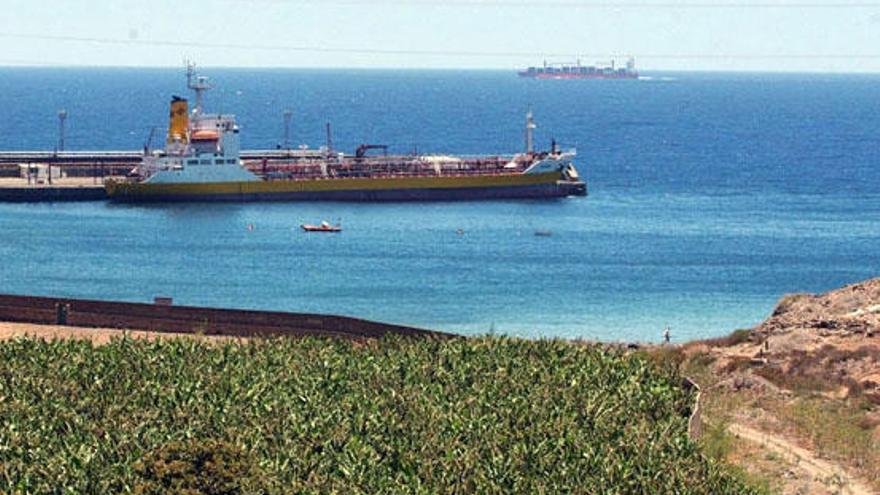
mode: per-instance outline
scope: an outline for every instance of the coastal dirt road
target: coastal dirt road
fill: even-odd
[[[813,453],[779,436],[767,433],[742,424],[734,423],[728,426],[729,432],[742,439],[759,445],[776,454],[792,465],[799,471],[803,471],[813,482],[839,490],[834,492],[849,495],[872,495],[876,493],[865,483],[848,475],[841,467],[825,460],[820,459]]]
[[[706,419],[732,425],[726,432],[737,438],[727,459],[780,489],[783,494],[867,494],[880,492],[880,281],[879,277],[821,294],[792,294],[782,297],[767,319],[753,329],[735,332],[729,336],[685,345],[688,373],[699,375],[698,382],[706,392],[704,406]]]

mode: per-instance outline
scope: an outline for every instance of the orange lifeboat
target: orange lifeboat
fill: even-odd
[[[197,130],[192,133],[191,138],[192,141],[217,141],[219,138],[219,132],[212,130]]]

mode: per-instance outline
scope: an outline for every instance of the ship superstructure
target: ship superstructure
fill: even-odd
[[[233,115],[208,114],[203,111],[204,92],[211,88],[206,78],[195,75],[194,65],[188,63],[187,70],[188,87],[196,93],[195,106],[190,114],[188,100],[176,96],[171,99],[168,133],[164,150],[147,154],[136,173],[144,184],[181,184],[197,182],[223,182],[260,181],[259,177],[242,166],[240,159],[240,131]]]
[[[575,64],[565,63],[552,64],[545,61],[543,66],[531,67],[517,73],[522,77],[544,79],[637,79],[639,74],[635,67],[634,58],[630,57],[624,67],[618,67],[613,59],[608,66],[582,65],[579,59]]]
[[[536,152],[533,148],[535,124],[530,111],[526,120],[525,151],[514,155],[456,157],[445,155],[368,155],[369,150],[388,151],[384,145],[361,145],[353,155],[334,152],[328,135],[328,146],[319,150],[294,151],[268,159],[246,163],[240,159],[240,131],[233,115],[204,113],[203,107],[204,93],[211,88],[206,78],[197,76],[191,63],[187,68],[188,87],[196,93],[195,106],[190,113],[188,100],[178,97],[172,98],[168,133],[164,149],[145,154],[142,164],[134,170],[129,181],[107,181],[106,188],[111,199],[130,201],[215,201],[296,200],[399,201],[513,198],[544,198],[586,194],[586,186],[573,165],[574,151],[561,151],[554,143],[550,151]]]

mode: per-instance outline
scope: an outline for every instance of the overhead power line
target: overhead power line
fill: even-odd
[[[880,59],[880,53],[866,53],[800,54],[796,53],[778,54],[718,53],[607,53],[545,52],[539,51],[523,52],[453,50],[388,49],[361,47],[335,47],[323,45],[276,45],[254,44],[216,43],[198,41],[130,39],[23,33],[0,32],[0,37],[7,38],[80,43],[103,45],[117,45],[186,48],[191,49],[196,48],[256,51],[356,54],[369,55],[400,55],[446,57],[527,58],[531,59],[574,57],[602,59],[607,58],[620,58],[631,56],[641,59],[670,60],[795,60],[858,59]]]
[[[302,4],[355,6],[374,6],[378,4],[387,5],[446,7],[501,7],[534,8],[593,9],[648,9],[652,8],[669,9],[748,9],[752,8],[763,9],[825,9],[880,8],[880,2],[862,1],[828,2],[716,2],[699,1],[669,2],[631,1],[613,2],[565,0],[540,2],[516,0],[238,0],[248,3]]]
[[[159,46],[187,48],[201,48],[268,51],[369,54],[442,56],[496,57],[547,56],[559,57],[576,56],[571,53],[506,52],[491,52],[448,50],[429,50],[335,47],[316,45],[274,45],[252,44],[216,43],[197,41],[155,40],[91,37],[0,32],[0,37],[23,39],[87,43],[98,44],[142,46]]]

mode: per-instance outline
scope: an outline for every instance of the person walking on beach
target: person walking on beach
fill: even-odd
[[[666,344],[669,344],[671,339],[671,334],[669,325],[667,324],[665,327],[663,335]]]

